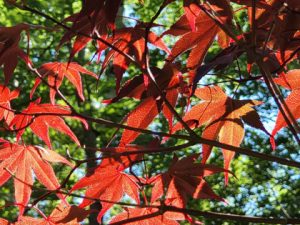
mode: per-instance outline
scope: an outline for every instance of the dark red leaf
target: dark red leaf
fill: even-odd
[[[24,24],[22,23],[12,27],[0,27],[0,66],[4,66],[5,83],[7,84],[11,78],[16,67],[18,62],[18,57],[20,57],[26,64],[30,66],[31,62],[28,55],[25,54],[24,51],[19,48],[19,42],[21,38],[21,32],[24,31],[28,31],[30,27],[28,24]]]

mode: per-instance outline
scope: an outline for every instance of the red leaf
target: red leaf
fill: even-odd
[[[112,44],[117,48],[122,51],[122,52],[135,57],[136,62],[142,67],[144,67],[144,63],[143,56],[145,49],[145,30],[140,24],[135,27],[129,27],[116,30],[113,37],[109,38],[107,41]],[[113,59],[113,68],[116,78],[116,88],[117,92],[119,91],[120,83],[123,75],[130,63],[128,59],[121,54],[117,52],[112,48],[107,54],[102,65],[102,71],[104,71],[108,64],[111,59]],[[168,53],[170,52],[168,48],[165,44],[162,39],[152,32],[150,32],[148,37],[148,41],[155,46]]]
[[[93,172],[93,173],[83,178],[79,181],[73,186],[72,191],[84,188],[87,188],[85,196],[89,198],[97,199],[101,202],[102,208],[98,216],[98,220],[99,222],[104,213],[108,210],[117,202],[122,198],[125,193],[139,204],[139,194],[138,190],[139,188],[136,182],[136,177],[123,173],[124,166],[118,162],[109,164],[104,163],[104,165],[100,164]],[[93,203],[94,200],[84,199],[80,206],[82,208],[89,205]]]
[[[159,113],[160,111],[161,106],[161,102],[157,101],[151,97],[150,97],[146,99],[131,112],[127,117],[127,125],[131,127],[144,129],[148,127],[148,126]],[[139,135],[140,133],[135,131],[129,130],[125,130],[122,135],[122,137],[120,141],[121,145],[125,145],[129,144],[135,140]]]
[[[259,119],[259,116],[252,107],[261,104],[261,102],[253,100],[236,100],[232,99],[225,94],[220,87],[216,86],[211,87],[207,87],[196,90],[195,95],[204,101],[192,108],[182,119],[192,128],[206,125],[202,137],[213,140],[219,139],[220,142],[226,144],[236,146],[238,147],[241,143],[244,136],[244,132],[242,120],[250,125],[263,131],[268,134],[263,125]],[[224,159],[224,169],[229,170],[231,160],[234,156],[234,152],[222,148]],[[202,162],[205,163],[210,154],[212,146],[203,145],[203,153]],[[179,122],[173,127],[173,132],[184,128]],[[225,173],[225,183],[228,184],[228,173]]]
[[[195,27],[196,21],[196,19],[200,11],[200,9],[198,5],[192,0],[185,0],[184,3],[184,5],[185,15],[188,21],[192,31],[195,31],[196,29],[196,25]]]
[[[141,100],[151,96],[155,98],[159,96],[159,94],[157,90],[151,82],[146,88],[145,86],[144,79],[144,75],[139,75],[127,81],[120,89],[116,97],[102,102],[107,103],[112,103],[116,102],[125,97],[129,97]],[[152,70],[156,81],[161,90],[168,92],[178,88],[182,83],[181,73],[177,64],[166,63],[162,69],[154,68]]]
[[[208,0],[208,1],[210,4],[212,9],[216,12],[217,18],[223,22],[226,26],[230,28],[231,24],[232,26],[233,12],[231,8],[230,1],[228,0]]]
[[[85,120],[72,116],[71,112],[69,108],[64,106],[59,105],[45,104],[38,104],[38,102],[31,102],[27,109],[23,110],[21,114],[15,116],[10,125],[11,128],[14,127],[17,129],[17,139],[21,139],[20,138],[28,126],[32,131],[34,133],[45,142],[47,146],[51,149],[52,147],[51,142],[49,136],[49,126],[69,136],[76,144],[80,145],[80,142],[72,131],[67,125],[61,117],[64,116],[71,116],[75,119],[80,119],[87,129],[87,124]]]
[[[258,0],[255,2],[255,6],[258,8],[262,8],[269,9],[271,8],[267,2],[265,1],[267,0]],[[236,4],[247,5],[248,7],[252,7],[253,2],[251,1],[253,0],[230,0],[233,2],[238,3]]]
[[[132,154],[124,156],[121,155],[122,153],[130,152],[141,151],[145,148],[144,147],[135,145],[128,145],[124,147],[121,146],[117,147],[115,147],[105,148],[106,151],[103,151],[104,157],[107,153],[108,157],[108,158],[103,159],[101,163],[101,166],[106,167],[104,166],[109,166],[118,162],[119,163],[125,168],[129,167],[137,161],[142,159],[142,155],[144,155],[139,153],[137,154]],[[120,155],[119,157],[118,154],[120,154]]]
[[[169,102],[174,109],[175,107],[177,102],[178,96],[179,93],[178,93],[177,89],[172,89],[166,93],[166,98]],[[168,122],[169,126],[170,133],[173,127],[173,119],[174,115],[168,107],[164,104],[163,106],[163,110],[162,110],[164,115]]]
[[[0,120],[4,119],[4,120],[8,126],[9,125],[14,117],[14,113],[11,108],[10,103],[10,101],[18,97],[19,93],[19,90],[10,91],[6,86],[0,85]]]
[[[217,38],[218,36],[218,43],[221,48],[225,49],[229,47],[231,39],[223,30],[220,30],[218,33]]]
[[[118,94],[115,98],[108,100],[103,101],[106,103],[112,103],[116,102],[125,97],[132,97],[138,99],[143,99],[142,103],[133,111],[128,115],[127,122],[128,125],[138,128],[146,128],[152,121],[160,111],[162,107],[165,116],[168,121],[170,131],[172,127],[173,114],[166,105],[159,101],[154,101],[160,94],[151,82],[148,86],[148,89],[145,90],[144,83],[144,78],[141,74],[126,82],[124,86],[120,90]],[[156,81],[158,85],[162,91],[166,90],[166,98],[173,107],[176,105],[177,100],[180,88],[186,86],[182,79],[182,76],[176,64],[166,63],[163,69],[154,68],[153,72],[155,75]],[[132,142],[140,134],[137,132],[126,130],[123,134],[121,144],[127,144]]]
[[[151,178],[149,182],[154,184],[152,192],[152,197],[151,202],[154,202],[160,198],[164,193],[165,187],[167,191],[166,194],[166,198],[174,204],[174,200],[176,200],[175,206],[180,207],[184,207],[186,203],[188,195],[196,199],[207,198],[219,200],[223,201],[223,199],[215,194],[211,189],[203,178],[217,173],[224,172],[230,172],[218,167],[195,162],[198,156],[199,155],[192,155],[187,157],[180,160],[179,161],[175,154],[172,164],[169,168],[168,172],[161,174]]]
[[[66,20],[74,22],[70,29],[65,33],[60,42],[60,46],[67,42],[71,41],[74,36],[77,36],[70,56],[70,60],[74,57],[76,53],[83,49],[92,39],[90,37],[97,35],[101,35],[104,39],[108,36],[108,31],[115,28],[114,22],[120,5],[122,0],[109,1],[111,0],[98,0],[94,1],[92,0],[88,0],[84,2],[84,3],[82,8],[80,12],[71,16]],[[88,37],[81,35],[77,34],[80,33],[87,35]]]
[[[52,63],[47,63],[42,65],[38,70],[40,74],[44,77],[48,77],[48,84],[53,87],[54,87],[58,90],[61,85],[64,78],[66,76],[69,81],[76,87],[78,95],[83,101],[84,99],[82,87],[82,83],[80,73],[83,73],[91,76],[97,79],[97,75],[87,70],[80,65],[76,63],[72,62],[70,63],[50,62]],[[30,96],[32,99],[32,96],[36,89],[39,85],[42,82],[40,78],[37,78],[35,82],[34,86],[31,91]],[[57,91],[55,89],[51,88],[50,89],[50,99],[52,104],[55,104],[55,96]]]
[[[64,158],[53,151],[39,147],[35,146],[26,146],[8,143],[4,143],[0,148],[0,185],[3,185],[14,174],[15,198],[17,203],[20,211],[21,216],[24,212],[25,206],[28,204],[32,190],[33,180],[32,172],[34,172],[36,178],[49,190],[55,190],[60,187],[58,181],[52,168],[48,162],[57,162],[66,164],[72,167],[72,164]],[[63,195],[59,194],[57,195],[63,200]]]
[[[199,81],[203,77],[210,71],[214,69],[216,71],[221,70],[225,68],[229,65],[244,52],[244,49],[236,45],[233,45],[223,50],[207,63],[198,67],[197,69],[190,72],[190,82],[192,85],[192,92],[193,94],[195,90]]]
[[[24,31],[28,31],[30,27],[29,26],[28,24],[18,24],[18,25],[11,27],[0,27],[0,66],[4,65],[5,84],[6,83],[7,84],[12,76],[18,62],[18,57],[20,57],[27,65],[31,65],[31,62],[28,56],[20,49],[18,45],[21,38],[21,32]]]
[[[219,29],[212,19],[209,18],[203,11],[199,11],[197,15],[196,22],[196,28],[194,32],[188,29],[188,19],[184,16],[179,19],[169,30],[163,34],[168,34],[183,35],[175,44],[172,48],[170,56],[168,58],[169,61],[172,61],[181,54],[188,50],[193,49],[189,57],[188,62],[188,67],[193,70],[196,66],[201,64],[206,53],[216,34]]]
[[[300,117],[300,106],[299,102],[300,88],[300,70],[296,69],[298,70],[291,70],[284,76],[279,77],[274,79],[275,82],[280,85],[287,89],[291,90],[291,92],[287,98],[285,100],[286,105],[287,105],[289,110],[293,116],[295,120],[299,119]],[[279,112],[276,121],[275,126],[272,132],[271,141],[271,143],[274,150],[276,147],[274,137],[277,133],[278,131],[287,126],[286,120],[284,118],[281,112]],[[286,113],[286,114],[290,120],[292,119],[288,115],[288,113]]]

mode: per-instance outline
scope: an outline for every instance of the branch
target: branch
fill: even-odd
[[[243,148],[221,143],[217,141],[213,140],[206,139],[201,137],[197,137],[197,140],[193,137],[185,135],[165,133],[164,132],[154,131],[146,129],[137,128],[117,123],[107,120],[100,118],[95,118],[78,113],[75,110],[71,113],[73,114],[61,115],[59,116],[75,116],[88,121],[110,127],[126,129],[146,134],[156,135],[162,137],[168,137],[190,141],[186,145],[192,146],[198,144],[204,144],[225,149],[241,154],[260,159],[272,162],[275,162],[284,165],[293,167],[300,168],[300,162],[295,161],[274,156],[267,154],[256,152],[250,149]],[[47,115],[54,115],[51,113],[32,114],[28,113],[21,113],[19,114],[30,115],[40,116]],[[169,152],[180,150],[175,146],[173,147],[167,148]],[[15,110],[7,109],[12,111],[18,114]],[[156,152],[152,151],[148,154],[153,154]],[[60,95],[60,93],[57,94]],[[145,153],[147,152],[142,152]]]
[[[221,213],[204,211],[189,209],[178,208],[173,206],[165,206],[161,209],[163,209],[166,211],[179,212],[187,214],[198,217],[198,216],[203,217],[209,219],[213,219],[213,220],[217,219],[233,221],[246,222],[250,223],[251,222],[255,223],[276,224],[299,224],[300,222],[300,218],[293,218],[295,219],[289,218],[273,218],[257,217],[247,216],[232,214]]]
[[[297,48],[297,49],[293,51],[291,55],[287,58],[279,68],[272,72],[275,73],[281,73],[289,62],[297,55],[300,50],[300,47]]]
[[[90,200],[116,204],[117,205],[128,207],[149,208],[154,208],[158,209],[159,214],[157,215],[162,215],[166,212],[177,212],[185,214],[196,217],[203,217],[212,220],[219,220],[236,221],[257,223],[274,224],[300,224],[300,218],[274,218],[260,217],[240,215],[237,214],[223,213],[207,211],[197,210],[186,208],[180,208],[172,206],[160,205],[140,205],[131,203],[123,202],[114,202],[102,199],[97,199],[84,196],[72,193],[69,193],[65,191],[57,190],[56,193],[65,194],[71,196]],[[143,218],[137,217],[132,218],[132,223],[134,218],[139,218],[140,221]],[[125,220],[122,221],[122,223],[117,224],[125,224]],[[152,213],[148,215],[153,215]]]
[[[148,219],[162,215],[161,214],[161,212],[159,211],[149,214],[147,214],[135,217],[129,218],[125,220],[117,221],[119,222],[109,223],[109,225],[122,225],[127,224],[138,221],[142,221]]]
[[[128,151],[124,152],[115,152],[121,147],[117,147],[99,148],[92,148],[86,147],[86,149],[91,149],[102,152],[105,155],[103,156],[111,157],[115,157],[128,156],[138,154],[149,154],[166,153],[170,153],[184,149],[192,146],[196,144],[189,142],[187,143],[175,146],[168,147],[148,148],[141,147],[141,150]],[[127,147],[130,148],[130,146]],[[123,148],[126,149],[126,147]]]

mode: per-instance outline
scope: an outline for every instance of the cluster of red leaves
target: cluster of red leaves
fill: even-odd
[[[50,127],[69,136],[77,145],[81,144],[71,129],[64,121],[64,116],[79,120],[87,127],[87,123],[69,107],[56,104],[55,99],[57,95],[65,99],[59,89],[65,77],[74,85],[81,100],[84,100],[81,74],[86,74],[97,79],[97,75],[72,61],[76,54],[87,46],[91,40],[95,40],[97,51],[102,68],[100,74],[107,68],[111,61],[116,81],[116,96],[103,102],[111,105],[127,97],[141,101],[125,118],[128,127],[146,129],[161,112],[168,122],[170,135],[187,127],[193,130],[201,126],[203,138],[229,145],[239,147],[244,137],[244,123],[261,130],[268,134],[253,107],[263,103],[255,100],[238,100],[228,97],[219,86],[197,88],[198,83],[210,70],[219,71],[225,68],[244,53],[248,57],[249,71],[259,56],[269,71],[281,75],[272,81],[291,91],[285,102],[292,116],[291,121],[300,118],[299,107],[300,71],[296,70],[283,73],[286,63],[296,57],[299,44],[300,3],[295,0],[263,0],[255,1],[255,8],[252,0],[209,0],[202,2],[191,0],[183,1],[184,15],[160,36],[148,30],[156,24],[139,23],[134,27],[116,28],[115,23],[121,0],[85,0],[80,12],[70,16],[63,22],[72,22],[71,28],[67,29],[60,42],[60,46],[75,39],[68,63],[48,62],[35,70],[28,56],[19,46],[22,31],[29,32],[30,25],[24,24],[0,28],[0,64],[3,68],[6,85],[10,82],[20,57],[37,76],[29,98],[31,98],[40,84],[47,83],[50,93],[50,103],[41,103],[41,99],[33,100],[22,112],[17,112],[12,109],[10,101],[18,97],[18,90],[12,91],[5,85],[0,85],[0,120],[4,120],[4,129],[16,132],[16,144],[1,139],[0,156],[0,185],[6,183],[10,177],[14,177],[15,195],[15,204],[19,207],[20,215],[16,225],[35,224],[78,224],[92,212],[82,209],[99,200],[102,207],[98,215],[99,221],[109,209],[126,195],[139,205],[141,195],[147,199],[143,190],[146,186],[152,188],[150,205],[142,208],[126,208],[124,212],[113,218],[110,223],[120,223],[136,225],[157,224],[175,225],[181,220],[194,221],[184,213],[159,211],[159,206],[164,205],[185,208],[189,197],[196,199],[211,199],[219,201],[226,201],[221,197],[215,194],[206,181],[206,177],[218,173],[224,172],[227,185],[230,165],[235,153],[223,148],[224,169],[206,163],[212,151],[212,145],[202,145],[202,154],[194,154],[180,159],[175,155],[167,171],[145,178],[136,176],[132,170],[132,166],[142,160],[144,156],[140,152],[126,155],[127,152],[143,151],[144,147],[131,145],[141,133],[127,128],[123,131],[119,146],[114,148],[116,156],[106,158],[73,186],[71,192],[86,188],[85,198],[79,206],[68,206],[64,195],[59,193],[60,185],[49,162],[73,165],[53,150],[49,134]],[[48,217],[42,214],[43,219],[31,218],[23,215],[29,202],[33,186],[33,174],[49,191],[56,192],[63,202]],[[238,29],[233,21],[234,13],[231,3],[242,5],[248,12],[251,31],[235,36],[234,34]],[[167,55],[164,66],[160,68],[148,68],[146,55],[148,42],[160,49]],[[178,99],[187,97],[189,103],[193,94],[201,101],[188,110],[180,122],[176,108]],[[21,143],[21,138],[27,127],[47,145],[49,149]],[[123,83],[123,76],[131,63],[139,67],[142,73]],[[271,138],[271,144],[275,148],[274,137],[279,130],[288,125],[280,111]],[[221,50],[214,58],[204,63],[205,56],[217,37]],[[179,37],[170,50],[162,39],[167,35]],[[177,62],[186,51],[188,55],[186,64]],[[175,0],[168,0],[164,4],[165,8]],[[5,220],[0,219],[0,224],[12,224]],[[250,46],[256,46],[255,52]],[[256,11],[252,13],[254,7]]]
[[[4,184],[12,177],[14,178],[15,196],[15,205],[19,207],[20,212],[19,219],[15,224],[77,224],[87,216],[89,212],[74,206],[70,207],[65,200],[65,196],[57,192],[57,196],[63,200],[66,209],[58,208],[48,217],[42,220],[22,216],[30,200],[34,181],[34,177],[45,186],[47,191],[55,192],[60,190],[60,185],[53,169],[49,163],[63,163],[73,168],[73,164],[59,154],[52,150],[52,145],[49,136],[49,127],[53,128],[67,135],[76,143],[80,145],[79,141],[68,125],[64,122],[63,117],[68,117],[80,120],[86,128],[88,127],[86,121],[73,115],[71,108],[64,106],[55,104],[55,95],[62,82],[65,75],[77,89],[79,96],[84,99],[83,95],[80,72],[90,75],[96,78],[95,74],[74,63],[67,64],[57,62],[43,65],[38,73],[41,77],[37,78],[35,86],[32,90],[32,94],[43,78],[48,75],[49,87],[54,86],[50,91],[50,95],[51,103],[41,103],[41,98],[29,103],[27,108],[17,113],[11,106],[11,101],[19,97],[19,90],[11,90],[5,85],[0,85],[1,90],[0,97],[0,120],[4,120],[4,130],[15,132],[17,139],[16,143],[11,143],[1,138],[0,155],[0,186]],[[1,43],[0,50],[0,65],[3,65],[3,69],[5,77],[5,82],[7,85],[11,78],[16,67],[19,57],[32,69],[33,65],[28,56],[19,46],[22,31],[29,32],[30,25],[26,24],[20,24],[13,27],[0,27],[0,37]],[[45,142],[49,149],[38,146],[28,145],[21,143],[21,138],[24,133],[26,128],[30,128],[39,138]],[[1,224],[11,224],[1,219]]]

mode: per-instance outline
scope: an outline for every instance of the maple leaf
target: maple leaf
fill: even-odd
[[[261,101],[251,100],[235,100],[229,97],[223,92],[219,86],[205,87],[196,90],[195,95],[204,101],[192,107],[190,111],[186,113],[183,119],[192,129],[199,126],[206,125],[202,135],[203,138],[214,140],[218,139],[222,143],[238,147],[242,142],[244,135],[243,121],[253,127],[261,130],[268,134],[260,120],[260,117],[252,107],[261,104]],[[230,167],[230,163],[235,154],[233,151],[229,151],[225,149],[222,149],[224,158],[224,167],[227,171]],[[205,163],[211,152],[212,146],[203,145],[202,154],[202,162]],[[174,127],[173,132],[184,128],[179,122],[178,122]],[[225,173],[225,183],[228,184],[228,173]]]
[[[139,128],[145,128],[149,125],[162,109],[164,115],[168,122],[170,131],[172,128],[173,118],[173,114],[165,104],[162,104],[161,100],[155,100],[160,94],[151,82],[146,89],[145,87],[143,74],[135,77],[124,84],[115,98],[102,101],[105,103],[112,103],[116,102],[125,97],[131,97],[136,99],[143,100],[127,117],[127,124],[134,127]],[[166,93],[165,97],[174,108],[178,98],[179,92],[185,93],[186,85],[183,80],[182,75],[179,70],[178,65],[169,63],[166,63],[163,69],[153,68],[153,74],[154,72],[157,84],[163,92],[167,92]],[[138,132],[126,130],[123,135],[124,135],[124,139],[121,140],[126,144],[127,144],[133,141],[139,134]],[[143,112],[149,111],[148,116]],[[128,139],[130,135],[134,135],[132,137]]]
[[[285,76],[282,76],[278,78],[273,78],[276,83],[289,90],[291,90],[291,92],[285,100],[285,102],[290,112],[293,116],[295,120],[299,119],[300,117],[300,106],[299,102],[300,88],[300,70],[296,69],[295,70],[291,70],[287,72]],[[281,112],[279,112],[276,121],[275,126],[272,132],[272,136],[270,138],[271,144],[273,149],[277,148],[276,147],[274,137],[277,133],[278,131],[287,126],[286,120],[284,118]],[[291,119],[288,115],[287,113],[285,114]]]
[[[169,206],[172,202],[172,205],[181,208],[185,206],[187,199],[187,194],[195,199],[207,198],[224,201],[224,199],[215,194],[212,190],[207,183],[204,178],[213,174],[223,172],[229,172],[229,171],[215,166],[202,164],[203,163],[196,163],[196,159],[198,158],[199,154],[196,154],[183,158],[180,161],[176,155],[174,155],[172,162],[167,172],[158,175],[150,178],[149,183],[154,184],[152,191],[152,195],[151,202],[154,202],[160,198],[164,193],[166,187],[166,198]]]
[[[159,209],[155,208],[149,208],[151,207],[147,208],[127,208],[126,207],[125,212],[119,214],[113,218],[110,222],[110,224],[113,224],[117,222],[124,222],[121,224],[132,225],[152,225],[156,224],[167,225],[178,225],[180,224],[176,221],[172,219],[165,217],[165,214],[159,215]],[[136,221],[130,222],[126,222],[126,220],[131,219],[135,219],[133,218],[137,218]]]
[[[25,206],[28,204],[32,190],[33,181],[33,177],[32,172],[34,172],[36,178],[49,190],[55,190],[61,186],[58,181],[52,168],[48,162],[57,163],[63,163],[68,165],[72,167],[73,165],[63,157],[51,150],[36,146],[27,146],[9,143],[3,143],[0,148],[0,186],[7,182],[9,178],[13,175],[14,177],[15,195],[15,199],[20,211],[21,216],[24,212]],[[62,200],[64,195],[57,194]]]
[[[63,204],[59,204],[53,211],[50,216],[47,217],[43,219],[39,219],[25,216],[20,217],[18,221],[14,224],[17,225],[29,225],[33,224],[37,225],[80,225],[79,221],[80,222],[82,221],[90,214],[91,210],[86,210],[73,205],[71,206],[64,206]]]
[[[108,103],[108,104],[116,102],[125,97],[129,97],[134,98],[140,100],[147,98],[151,96],[154,98],[158,97],[160,94],[152,83],[149,83],[148,86],[145,86],[144,79],[144,74],[136,76],[129,80],[125,82],[125,83],[120,89],[116,97],[112,98],[113,99],[104,100],[103,103]],[[179,68],[180,68],[178,64],[166,63],[162,69],[157,68],[155,67],[151,69],[154,75],[157,84],[161,90],[167,92],[178,88],[184,86],[182,75]]]
[[[300,20],[300,16],[299,3],[298,1],[298,6],[294,8],[296,8],[296,13],[289,11],[278,19],[275,24],[274,33],[270,44],[273,44],[275,48],[279,48],[281,54],[281,58],[285,61],[285,58],[290,56],[299,46],[299,33],[300,25],[299,27]],[[292,7],[289,4],[288,7]]]
[[[93,170],[93,172],[80,180],[73,186],[72,191],[84,188],[87,188],[85,195],[87,197],[80,205],[79,207],[83,208],[93,203],[94,201],[87,198],[88,198],[97,199],[101,202],[102,208],[98,215],[98,221],[100,221],[104,213],[108,210],[126,194],[138,203],[139,203],[139,187],[134,176],[127,174],[123,172],[125,168],[123,164],[117,162],[113,163],[107,163],[101,164]]]
[[[69,62],[75,55],[75,54],[81,50],[91,41],[93,36],[97,36],[99,35],[105,38],[108,36],[108,32],[110,29],[112,30],[116,29],[114,24],[117,13],[122,0],[113,0],[115,1],[107,0],[88,0],[85,1],[81,10],[79,13],[73,15],[66,19],[66,21],[70,21],[74,23],[70,28],[64,35],[61,40],[59,46],[63,45],[65,42],[69,42],[74,36],[77,36],[72,49]],[[103,44],[100,41],[99,45]],[[79,35],[83,33],[85,35]]]
[[[29,67],[31,64],[31,62],[28,56],[24,51],[19,48],[19,42],[21,38],[21,32],[24,31],[28,31],[30,27],[27,23],[26,25],[22,23],[12,27],[0,27],[0,66],[4,66],[5,83],[7,84],[12,76],[18,62],[18,57],[20,57]]]
[[[171,54],[167,58],[168,61],[172,61],[181,54],[188,50],[192,49],[189,55],[187,63],[187,67],[190,69],[194,69],[201,64],[204,58],[207,51],[214,39],[219,29],[215,22],[202,11],[199,9],[195,12],[197,16],[195,23],[195,31],[191,30],[190,28],[188,19],[185,15],[180,18],[175,24],[171,26],[170,30],[166,31],[163,35],[169,34],[177,36],[182,34],[182,36],[175,44],[171,50]]]
[[[76,144],[80,145],[80,142],[70,128],[69,128],[61,117],[64,116],[69,116],[75,119],[79,119],[83,123],[87,129],[88,126],[85,120],[72,116],[71,110],[66,106],[47,104],[40,104],[40,98],[36,101],[30,103],[28,107],[21,112],[21,114],[16,115],[10,124],[10,128],[15,127],[17,130],[17,139],[21,139],[20,138],[28,126],[32,131],[36,135],[43,140],[50,149],[52,148],[51,142],[49,136],[49,126],[69,136]]]
[[[42,75],[43,79],[44,77],[48,77],[48,84],[53,87],[55,87],[55,90],[54,88],[50,88],[50,100],[52,104],[55,104],[55,96],[57,92],[57,91],[61,85],[64,78],[65,77],[76,87],[78,95],[83,101],[84,99],[82,87],[82,83],[80,73],[83,73],[91,76],[97,79],[97,75],[87,70],[80,65],[76,63],[72,62],[68,63],[52,62],[44,64],[43,64],[38,70],[38,72]],[[36,89],[40,84],[43,81],[39,78],[36,78],[34,86],[31,91],[30,94],[30,98],[32,98],[32,96]]]
[[[223,30],[219,30],[218,35],[217,33],[218,42],[219,46],[223,49],[225,49],[229,47],[232,40],[231,39]]]
[[[194,32],[196,29],[196,20],[198,16],[201,9],[199,6],[199,5],[198,1],[194,0],[184,0],[183,3],[184,12],[184,16],[181,18],[186,18],[188,24],[187,24],[191,30],[192,31]],[[166,2],[169,4],[172,2],[174,2],[174,0],[170,0]],[[185,28],[187,28],[186,26]]]
[[[138,25],[134,27],[129,27],[116,30],[113,37],[109,38],[107,41],[123,52],[129,55],[133,55],[137,63],[142,67],[144,67],[143,55],[145,51],[145,30],[142,25]],[[102,64],[102,70],[103,72],[112,58],[113,60],[113,70],[116,77],[116,89],[118,93],[120,84],[122,77],[124,73],[127,69],[131,61],[123,55],[117,52],[112,48],[107,54]],[[149,43],[150,43],[164,51],[168,53],[170,52],[168,48],[165,44],[162,39],[152,32],[149,32],[148,39]],[[107,46],[104,47],[107,48]]]
[[[18,97],[19,93],[19,90],[9,91],[11,90],[7,87],[2,85],[0,85],[0,120],[4,119],[4,120],[8,126],[10,124],[14,116],[14,114],[12,110],[10,105],[10,101]]]

